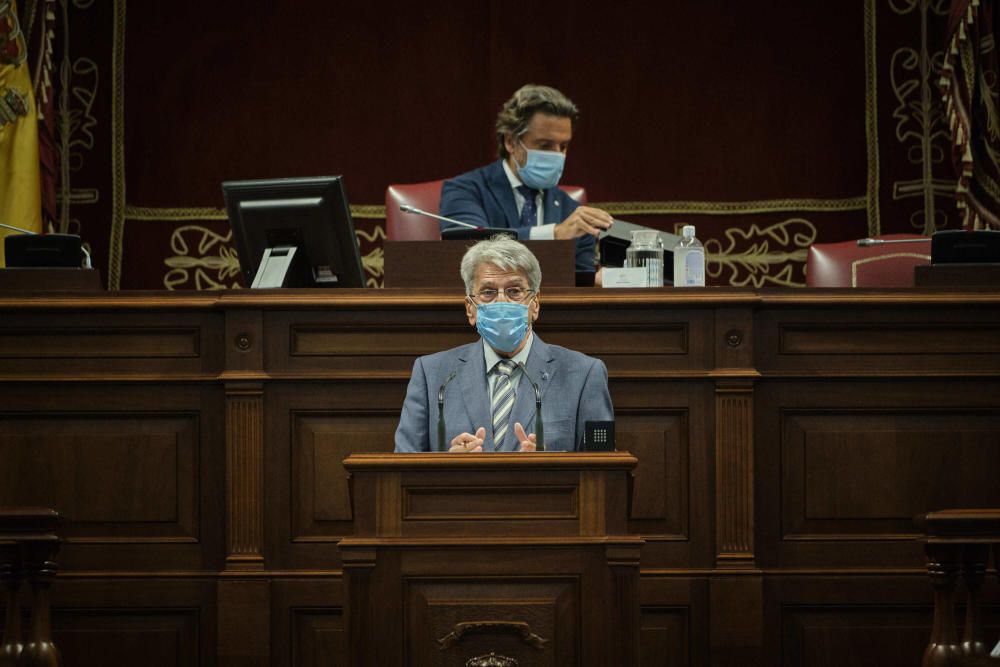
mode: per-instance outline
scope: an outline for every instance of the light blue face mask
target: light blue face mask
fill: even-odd
[[[476,328],[485,341],[497,352],[511,353],[519,346],[526,336],[528,329],[528,305],[524,303],[498,301],[484,304],[477,304]]]
[[[565,160],[565,154],[558,151],[548,151],[528,149],[521,143],[528,154],[524,166],[518,165],[518,175],[522,182],[530,188],[543,190],[555,187],[558,183],[564,168]]]

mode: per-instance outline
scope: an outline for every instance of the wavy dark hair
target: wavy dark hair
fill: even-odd
[[[505,145],[505,135],[517,138],[526,132],[529,122],[536,112],[541,112],[555,116],[569,118],[574,125],[579,114],[578,109],[574,103],[560,91],[548,86],[528,84],[519,89],[503,105],[497,117],[495,129],[498,143],[498,155],[504,159],[510,157]]]

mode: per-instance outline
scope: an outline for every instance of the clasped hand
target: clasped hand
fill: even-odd
[[[486,431],[484,427],[480,427],[475,434],[463,433],[455,437],[451,442],[449,452],[482,452]],[[514,432],[520,444],[518,451],[525,452],[532,452],[536,451],[536,435],[533,433],[528,436],[520,423],[515,423],[514,428]]]

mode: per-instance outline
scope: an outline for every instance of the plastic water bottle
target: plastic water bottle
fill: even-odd
[[[674,249],[673,264],[673,283],[675,287],[705,286],[705,259],[704,248],[695,236],[695,226],[686,224],[682,229],[682,238]]]

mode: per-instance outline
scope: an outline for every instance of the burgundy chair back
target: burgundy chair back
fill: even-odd
[[[927,236],[908,234],[891,234],[875,238],[887,240],[900,239],[925,239],[926,242],[878,245],[860,248],[855,241],[812,245],[808,251],[806,267],[806,287],[912,287],[914,283],[914,266],[930,263],[930,240]]]
[[[440,195],[443,179],[420,183],[391,185],[387,188],[385,197],[386,219],[386,234],[388,240],[440,240],[439,222],[432,218],[401,212],[400,205],[406,204],[434,214],[439,212]],[[580,186],[567,185],[559,187],[581,205],[587,203],[586,189]]]
[[[433,218],[401,212],[400,205],[409,205],[434,214],[438,214],[441,188],[444,180],[438,180],[421,183],[391,185],[387,188],[385,197],[386,217],[386,234],[388,240],[440,240],[439,222]]]

